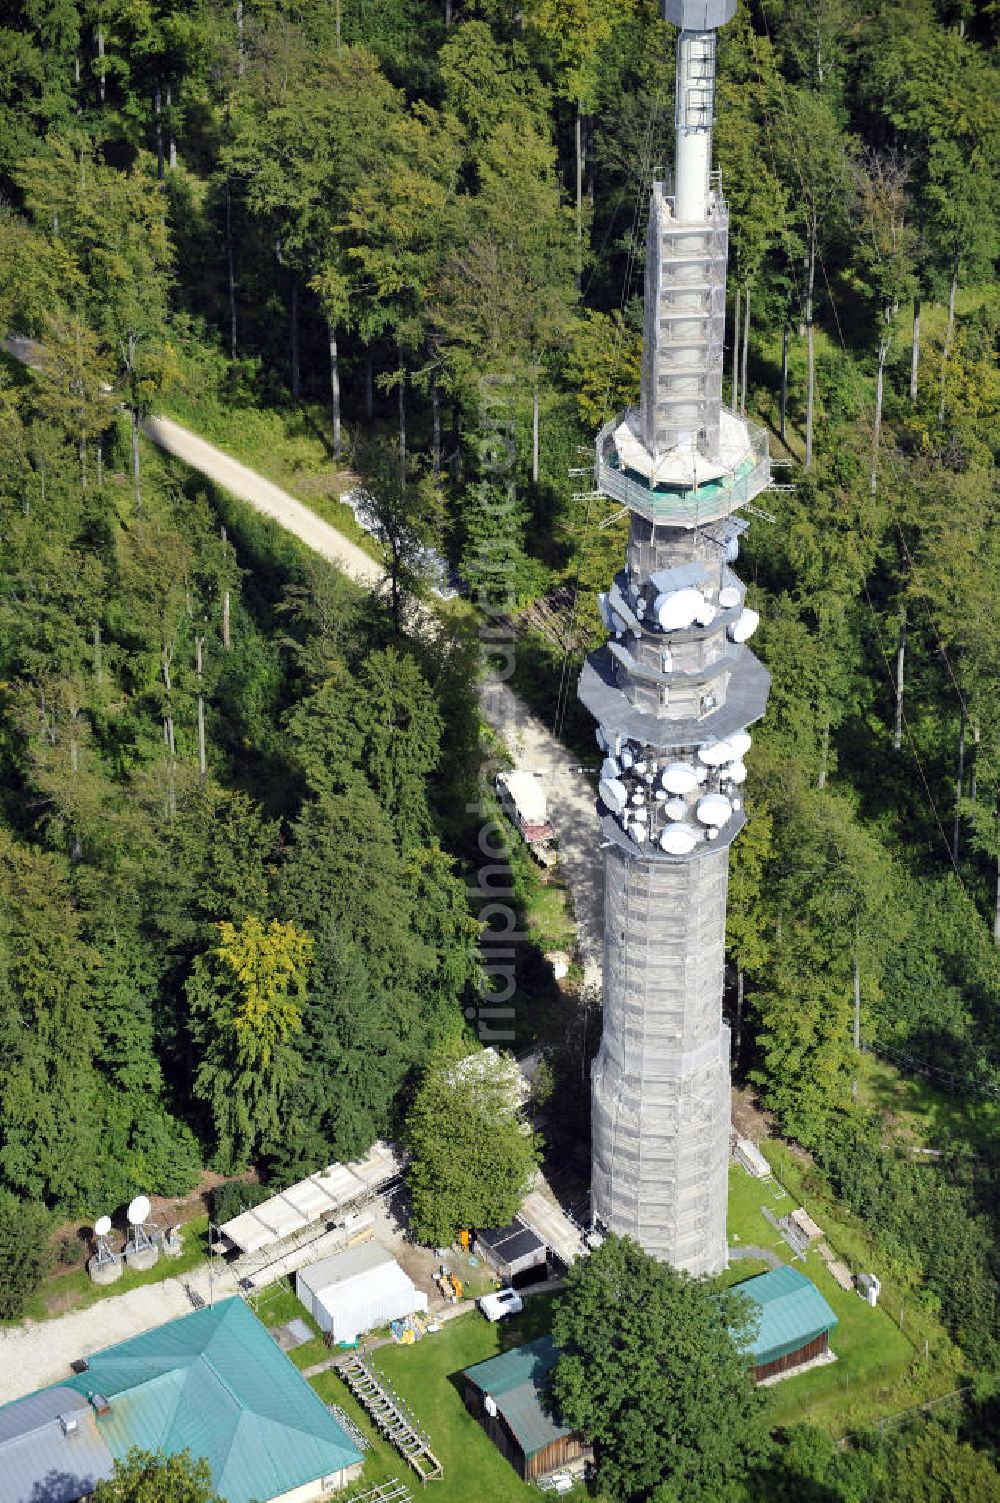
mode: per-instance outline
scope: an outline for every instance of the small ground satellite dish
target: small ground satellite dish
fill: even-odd
[[[94,1229],[95,1233],[98,1237],[105,1237],[110,1233],[112,1224],[110,1216],[103,1215],[97,1219]]]
[[[129,1205],[126,1213],[129,1224],[135,1226],[140,1225],[148,1218],[151,1208],[151,1204],[147,1196],[140,1194],[133,1199]]]

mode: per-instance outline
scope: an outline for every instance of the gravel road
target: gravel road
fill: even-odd
[[[502,737],[516,763],[543,776],[551,818],[559,839],[559,869],[572,897],[586,984],[601,983],[603,868],[597,857],[594,792],[575,760],[508,685],[484,686],[483,713]],[[68,1376],[72,1361],[189,1312],[193,1305],[181,1280],[167,1279],[48,1321],[0,1329],[0,1404]],[[375,560],[279,487],[172,420],[155,416],[142,425],[150,440],[281,525],[323,557],[367,587],[376,588],[384,581],[384,572]],[[209,1299],[207,1270],[201,1269],[186,1281],[204,1298]],[[236,1292],[234,1279],[224,1274],[215,1283],[216,1298]],[[7,348],[21,359],[28,353],[7,343]]]
[[[504,740],[517,765],[543,775],[551,818],[558,837],[561,874],[572,896],[578,935],[578,943],[586,984],[600,985],[602,946],[603,863],[597,859],[594,790],[572,756],[507,685],[483,689],[483,713]],[[149,439],[260,512],[272,518],[315,551],[370,589],[381,585],[385,571],[371,557],[288,493],[173,420],[155,416],[142,425]]]

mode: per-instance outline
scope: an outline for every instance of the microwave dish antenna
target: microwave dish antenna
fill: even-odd
[[[140,1194],[131,1201],[126,1212],[128,1223],[133,1226],[140,1226],[148,1219],[151,1209],[150,1199],[145,1194]]]

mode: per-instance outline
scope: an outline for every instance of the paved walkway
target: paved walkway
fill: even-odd
[[[105,1296],[92,1305],[42,1322],[30,1322],[0,1329],[0,1405],[70,1376],[72,1362],[190,1312],[196,1305],[187,1292],[188,1286],[206,1303],[237,1294],[236,1275],[222,1267],[210,1286],[207,1264],[179,1278],[172,1277],[131,1290],[123,1294]]]

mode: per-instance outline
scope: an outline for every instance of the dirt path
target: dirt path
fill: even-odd
[[[518,764],[544,775],[551,819],[558,835],[562,876],[571,893],[586,984],[601,983],[603,869],[597,850],[594,792],[584,775],[575,770],[576,761],[512,690],[504,684],[498,691],[487,688],[483,696],[483,712],[505,742]],[[384,571],[376,561],[285,491],[173,420],[155,416],[142,425],[147,436],[172,456],[177,457],[261,513],[272,518],[316,552],[371,589],[384,581]]]

